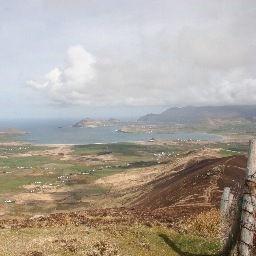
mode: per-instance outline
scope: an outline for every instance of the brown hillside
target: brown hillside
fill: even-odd
[[[245,173],[246,159],[244,156],[234,156],[223,158],[216,158],[193,161],[185,165],[184,169],[177,168],[174,172],[164,174],[161,178],[155,179],[137,188],[139,192],[144,191],[130,206],[129,208],[123,207],[100,209],[96,209],[72,212],[58,213],[52,214],[34,219],[34,218],[15,220],[0,220],[0,228],[6,228],[10,227],[14,228],[29,227],[45,227],[55,225],[64,225],[67,219],[71,222],[77,225],[86,225],[90,226],[99,225],[99,223],[110,224],[118,223],[127,225],[135,222],[144,223],[153,223],[156,221],[167,225],[174,228],[180,229],[180,224],[185,217],[199,214],[203,211],[207,211],[214,207],[220,208],[220,200],[223,189],[226,186],[231,187],[233,193],[237,196],[242,190],[242,185]]]
[[[230,157],[210,159],[206,159],[198,162],[189,164],[187,167],[181,170],[167,175],[156,180],[152,181],[145,186],[145,192],[137,199],[134,202],[135,208],[146,209],[144,208],[153,209],[168,207],[180,208],[181,207],[195,207],[204,208],[208,206],[215,206],[219,207],[222,192],[224,187],[231,187],[231,189],[237,196],[241,191],[246,168],[246,158],[243,156],[230,156]]]

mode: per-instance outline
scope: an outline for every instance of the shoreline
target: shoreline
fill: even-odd
[[[156,135],[170,135],[168,134],[151,134],[155,141],[183,141],[200,142],[204,142],[202,141],[209,142],[230,140],[229,136],[227,136],[216,134],[200,133],[196,132],[194,133],[180,133],[174,134],[177,136],[178,134],[183,135],[185,135],[185,138],[179,137],[181,138],[175,137],[177,138],[167,138],[159,137]],[[34,140],[33,141],[29,140],[17,140],[17,142],[30,144],[34,145],[47,146],[76,146],[83,145],[81,146],[88,145],[100,145],[116,143],[142,143],[149,142],[151,138],[146,138],[148,139],[141,139],[135,140],[137,139],[131,140],[119,140],[113,141],[101,142],[71,143],[41,143]],[[204,135],[213,136],[216,138],[208,138],[210,139],[200,138],[200,135],[200,134]],[[195,135],[199,136],[198,138],[191,138],[190,138],[189,134],[192,137]]]
[[[9,142],[0,142],[3,145],[12,145],[16,146],[23,145],[27,145],[27,144],[36,146],[57,147],[61,147],[65,146],[69,147],[76,146],[97,145],[113,144],[120,143],[148,143],[153,144],[151,143],[158,142],[176,142],[180,141],[195,142],[206,142],[204,143],[223,141],[230,141],[230,137],[228,136],[221,135],[215,134],[206,134],[208,135],[217,136],[220,138],[218,139],[181,139],[175,138],[171,139],[161,138],[156,138],[155,137],[154,142],[152,142],[149,140],[143,140],[125,141],[105,142],[85,143],[39,143],[35,141],[30,141],[20,140]],[[197,133],[192,133],[195,134]]]

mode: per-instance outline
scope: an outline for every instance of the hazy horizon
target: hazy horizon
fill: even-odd
[[[135,119],[150,113],[159,113],[171,107],[196,106],[247,105],[256,103],[256,28],[256,2],[252,0],[182,0],[162,0],[158,1],[144,0],[86,0],[40,0],[8,1],[0,0],[0,49],[1,119],[52,118],[112,118]]]

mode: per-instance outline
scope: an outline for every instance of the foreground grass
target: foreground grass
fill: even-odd
[[[98,256],[99,255],[121,255],[128,256],[133,255],[140,256],[157,255],[161,256],[172,255],[206,255],[214,255],[219,249],[219,244],[217,240],[203,238],[193,235],[183,234],[179,234],[163,226],[147,226],[136,223],[130,226],[118,225],[100,225],[96,227],[78,226],[71,225],[43,228],[28,228],[16,230],[0,230],[0,256],[27,255],[38,255],[42,256],[49,255],[53,256],[76,255]]]

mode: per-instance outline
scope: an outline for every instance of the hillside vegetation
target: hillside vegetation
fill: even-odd
[[[177,140],[169,141],[156,140],[152,142],[130,143],[122,143],[72,146],[68,145],[42,146],[13,141],[5,136],[0,146],[1,157],[0,168],[1,187],[0,192],[0,256],[8,256],[85,255],[90,256],[109,255],[179,255],[198,256],[217,255],[221,248],[219,209],[221,195],[224,187],[229,186],[236,197],[240,194],[246,166],[246,158],[248,143],[243,140],[237,142],[226,140],[210,142],[206,141]]]

